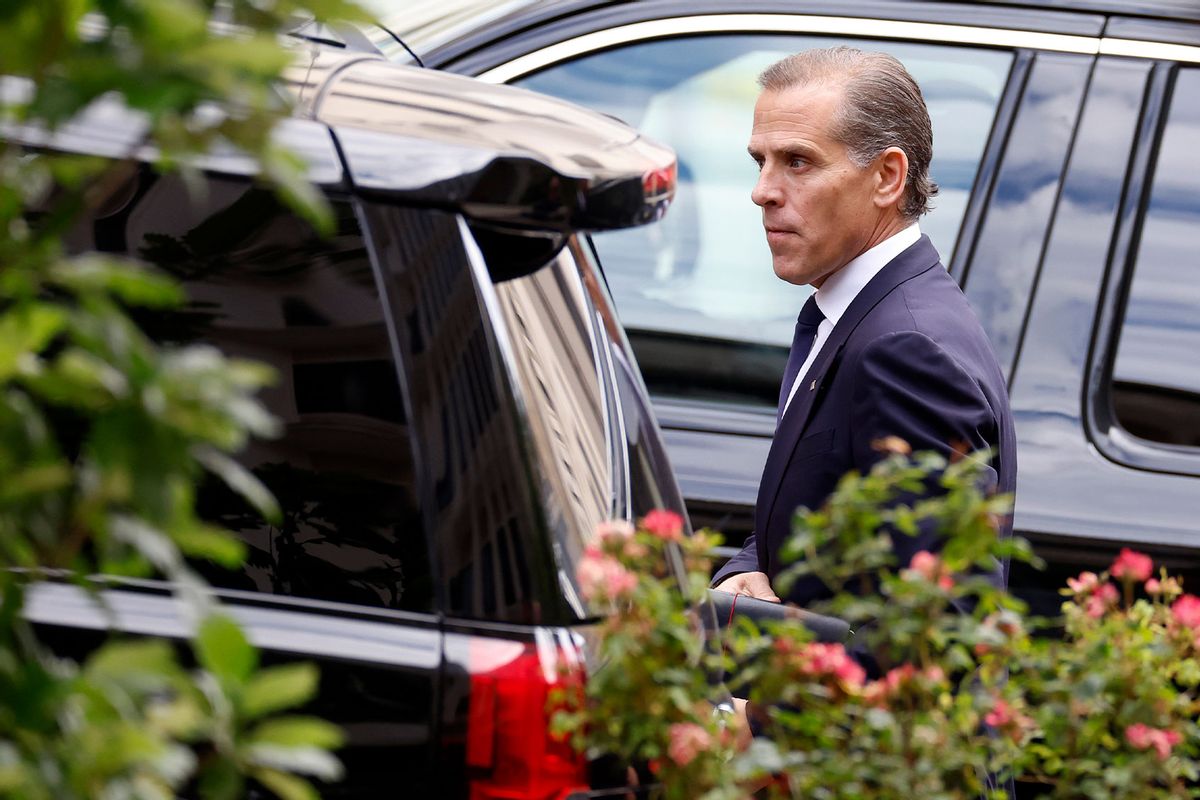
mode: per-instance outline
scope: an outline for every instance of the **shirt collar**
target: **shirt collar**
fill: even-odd
[[[920,239],[921,234],[918,223],[914,223],[877,244],[828,277],[814,296],[815,302],[827,320],[835,326],[858,294],[877,273],[898,255]]]

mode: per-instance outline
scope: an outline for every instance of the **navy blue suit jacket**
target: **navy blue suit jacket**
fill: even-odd
[[[820,508],[848,470],[866,471],[884,455],[871,447],[875,440],[892,435],[903,438],[915,451],[936,450],[949,454],[952,442],[964,442],[973,450],[990,447],[994,452],[989,479],[1000,493],[1015,489],[1016,445],[1005,380],[986,335],[959,287],[944,269],[929,238],[924,236],[886,265],[859,293],[835,326],[800,385],[775,434],[759,486],[755,515],[755,530],[743,549],[716,573],[714,585],[732,574],[758,570],[774,579],[784,567],[778,552],[790,534],[792,516],[798,507]],[[938,549],[932,536],[893,535],[899,564],[906,564],[916,551]],[[828,595],[816,577],[799,579],[785,600],[803,604]],[[1011,519],[1005,521],[1002,536],[1011,531]],[[997,581],[1007,578],[998,566]]]

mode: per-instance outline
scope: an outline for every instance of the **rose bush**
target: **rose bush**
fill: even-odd
[[[997,559],[1035,560],[1025,542],[997,537],[995,521],[1009,510],[1009,499],[982,491],[982,457],[911,456],[902,442],[887,442],[888,456],[865,475],[849,474],[823,509],[797,511],[791,553],[797,561],[786,579],[814,573],[831,591],[814,609],[848,619],[855,632],[846,643],[818,643],[799,620],[765,623],[762,629],[741,616],[718,635],[703,603],[711,566],[706,555],[719,537],[706,531],[682,538],[682,522],[669,512],[655,512],[634,526],[604,525],[580,566],[580,581],[611,612],[598,626],[600,657],[587,686],[587,703],[557,717],[580,744],[645,767],[661,797],[897,798],[917,793],[930,798],[1006,797],[1009,781],[1020,782],[1023,796],[1132,798],[1185,797],[1197,776],[1200,601],[1140,553],[1123,549],[1106,573],[1083,573],[1067,582],[1061,618],[1028,619],[1024,605],[987,577]],[[936,532],[941,547],[898,564],[893,550],[898,537]],[[739,730],[739,717],[725,713],[726,687],[747,698],[754,739]]]

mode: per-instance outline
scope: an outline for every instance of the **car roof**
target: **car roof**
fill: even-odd
[[[562,100],[515,87],[491,84],[451,73],[406,66],[345,52],[322,52],[311,65],[297,65],[292,71],[292,85],[308,115],[332,129],[356,189],[386,194],[401,201],[458,207],[474,218],[559,231],[624,227],[651,221],[662,214],[673,192],[675,153],[615,119]]]
[[[649,222],[662,215],[673,194],[675,156],[671,149],[651,141],[620,121],[566,102],[514,87],[493,85],[459,75],[399,65],[359,53],[328,49],[299,51],[296,63],[285,73],[285,85],[298,100],[296,117],[282,121],[274,134],[281,144],[302,156],[312,182],[384,195],[395,201],[455,208],[475,219],[561,232],[624,227]],[[146,141],[148,126],[145,115],[105,96],[51,132],[35,125],[0,124],[0,137],[32,147],[116,158],[156,159],[158,154]],[[259,165],[241,152],[219,147],[194,162],[210,172],[238,175],[256,174]],[[0,100],[18,101],[32,90],[27,79],[0,76]]]

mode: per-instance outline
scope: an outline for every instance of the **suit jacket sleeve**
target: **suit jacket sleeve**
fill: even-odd
[[[746,540],[742,550],[729,559],[717,572],[709,585],[714,587],[726,579],[737,574],[754,571],[761,571],[758,561],[756,539],[755,534],[751,534]]]
[[[856,372],[852,398],[852,423],[851,440],[855,467],[864,472],[886,455],[874,449],[873,443],[884,437],[896,436],[906,441],[914,451],[933,450],[949,455],[955,447],[972,452],[998,443],[998,420],[979,385],[945,350],[929,337],[917,331],[900,331],[881,336],[865,348]],[[933,530],[927,530],[915,538],[899,534],[893,535],[898,563],[906,565],[916,551],[938,549]],[[985,468],[985,489],[996,486],[997,475],[990,465]]]

